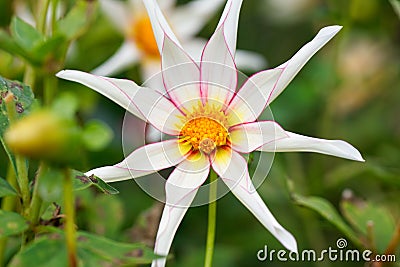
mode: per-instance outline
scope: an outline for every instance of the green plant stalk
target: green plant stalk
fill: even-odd
[[[73,187],[73,183],[70,175],[70,171],[67,167],[64,171],[64,187],[63,185],[64,193],[64,212],[66,217],[65,222],[65,234],[66,242],[68,257],[69,267],[77,267],[76,244],[76,232],[74,220],[75,216],[74,203]]]
[[[52,4],[51,17],[51,27],[52,35],[53,35],[56,28],[57,16],[57,8],[59,1],[60,0],[52,0]]]
[[[39,16],[37,18],[37,30],[43,34],[47,33],[46,32],[46,25],[47,15],[49,7],[51,1],[49,0],[43,0],[38,3],[38,12]]]
[[[21,195],[22,201],[23,214],[26,218],[27,215],[29,202],[30,202],[30,196],[29,183],[27,169],[26,161],[25,157],[19,155],[15,155],[17,171],[16,177]],[[17,119],[17,113],[16,111],[14,97],[12,93],[8,93],[5,99],[6,108],[9,121],[10,125],[14,123]]]
[[[1,209],[5,211],[11,211],[15,209],[16,203],[16,199],[18,199],[14,196],[7,196],[2,199],[1,205]],[[9,165],[6,179],[12,187],[17,187],[17,184],[16,177],[14,169],[10,163]],[[0,266],[4,266],[4,256],[5,250],[7,243],[7,238],[4,238],[0,239]]]
[[[33,68],[30,64],[26,63],[25,66],[24,76],[23,79],[23,83],[30,86],[32,90],[33,92],[35,86],[34,86],[36,79],[36,75],[34,67]]]
[[[39,224],[41,207],[43,202],[39,194],[38,190],[41,178],[45,169],[47,168],[46,164],[42,161],[40,164],[36,178],[34,185],[31,202],[30,205],[29,216],[31,224],[31,228],[35,227]]]
[[[23,210],[23,215],[27,217],[27,215],[30,199],[29,181],[28,178],[26,161],[25,157],[20,156],[16,154],[16,161],[17,171],[18,169],[17,179],[21,193]]]
[[[57,80],[54,75],[49,76],[48,74],[44,79],[44,102],[47,106],[51,104],[54,97],[55,89],[57,86]]]
[[[212,262],[214,249],[215,235],[216,223],[216,210],[217,206],[216,202],[217,190],[217,183],[216,181],[217,177],[216,173],[212,170],[210,170],[210,185],[209,198],[208,221],[208,227],[207,234],[206,249],[205,262],[204,266],[206,267],[210,267],[212,266]]]

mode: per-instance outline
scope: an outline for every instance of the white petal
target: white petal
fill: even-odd
[[[187,207],[191,204],[189,203],[182,202],[182,199],[189,190],[198,189],[204,182],[208,176],[209,170],[210,165],[208,157],[201,153],[196,153],[183,160],[174,170],[171,174],[167,181],[166,187],[167,199],[167,206],[183,207]]]
[[[190,55],[190,57],[196,62],[200,62],[201,60],[202,53],[206,44],[207,44],[207,40],[200,38],[193,38],[183,43],[184,50]]]
[[[142,60],[141,65],[141,73],[142,77],[145,81],[142,86],[149,87],[158,91],[165,95],[166,92],[164,87],[163,80],[161,70],[161,61],[158,59],[151,59],[147,58],[144,60]]]
[[[161,11],[160,7],[159,6],[155,0],[145,0],[147,1],[143,1],[148,13],[151,22],[154,35],[159,49],[160,55],[162,54],[163,43],[164,41],[164,36],[166,35],[172,40],[179,46],[181,47],[181,45],[170,27]]]
[[[257,71],[262,69],[267,66],[267,62],[263,56],[257,53],[251,51],[245,50],[236,50],[235,59],[235,63],[238,69],[247,70]],[[207,42],[205,39],[197,38],[193,38],[183,43],[184,50],[193,58],[195,62],[199,62],[201,58],[202,52]]]
[[[109,76],[113,75],[130,67],[135,63],[138,62],[140,54],[135,45],[129,41],[125,41],[122,45],[113,55],[102,64],[91,72],[96,75]]]
[[[259,149],[260,151],[273,152],[315,152],[358,161],[364,161],[359,151],[347,142],[340,140],[328,140],[315,138],[301,135],[286,131],[288,138],[283,139],[272,142],[265,145]]]
[[[222,26],[224,30],[224,35],[226,39],[226,42],[230,51],[232,55],[235,55],[236,47],[237,35],[237,31],[240,9],[242,4],[242,0],[228,0],[225,6],[223,13],[217,26],[217,29]]]
[[[224,106],[224,109],[231,99],[236,89],[237,83],[237,70],[232,55],[229,50],[226,43],[222,28],[219,28],[210,39],[204,49],[200,65],[200,72],[202,84],[201,85],[202,95],[205,99],[214,101]]]
[[[158,1],[159,3],[160,8],[164,11],[165,10],[169,10],[175,7],[176,5],[176,0],[161,0],[163,1]]]
[[[122,165],[118,166],[106,166],[93,169],[85,173],[86,176],[94,175],[100,178],[106,182],[114,182],[126,180],[143,176],[155,172],[153,171],[140,171],[130,170],[126,167],[122,167],[124,166]]]
[[[182,115],[183,115],[177,107],[169,100],[165,97],[159,92],[150,88],[146,88],[137,91],[137,92],[133,97],[133,103],[146,119],[150,123],[156,128],[162,132],[171,135],[178,135],[182,125],[183,127]]]
[[[267,229],[289,250],[297,252],[297,244],[295,238],[278,223],[261,198],[255,189],[249,176],[246,160],[236,152],[233,151],[230,153],[225,150],[221,150],[222,154],[216,156],[212,166],[216,172],[226,184],[232,192],[242,203],[261,223]]]
[[[220,7],[225,0],[195,0],[183,5],[178,6],[170,13],[169,20],[175,31],[177,35],[186,40],[193,36],[197,34],[212,17]]]
[[[168,94],[172,101],[180,108],[182,107],[190,112],[193,105],[198,103],[201,99],[200,86],[200,73],[199,68],[187,54],[168,37],[166,37],[164,43],[162,58],[163,80]]]
[[[267,104],[271,103],[286,87],[295,76],[313,55],[329,41],[343,26],[327,26],[329,27],[322,28],[314,38],[314,39],[305,45],[290,59],[276,68],[283,68],[284,70],[277,84],[268,100]]]
[[[255,52],[250,51],[246,50],[237,50],[235,56],[235,61],[238,69],[256,71],[263,69],[267,66],[267,62],[265,58],[262,55]]]
[[[166,256],[169,252],[172,242],[178,227],[184,216],[188,208],[192,202],[199,188],[207,178],[209,171],[209,164],[207,159],[202,155],[202,159],[199,159],[197,163],[193,164],[190,160],[186,160],[179,165],[177,167],[171,174],[166,183],[166,204],[164,208],[157,235],[154,252],[157,254]],[[165,259],[162,259],[153,261],[152,266],[160,267],[165,265]]]
[[[267,70],[257,73],[249,78],[243,85],[233,99],[226,111],[228,118],[229,125],[234,125],[239,123],[255,121],[260,115],[265,108],[268,99],[272,91],[276,85],[282,73],[282,69],[270,69],[272,70]]]
[[[214,157],[212,159],[212,167],[219,176],[224,179],[228,179],[236,177],[245,177],[247,170],[247,165],[243,168],[242,160],[245,161],[245,159],[238,153],[229,148],[225,147],[221,147],[216,150]],[[249,184],[245,187],[252,191],[256,190],[251,186],[253,184]],[[239,183],[239,179],[237,179],[237,183]]]
[[[149,144],[139,148],[134,151],[128,156],[121,163],[115,166],[125,168],[126,166],[129,170],[140,171],[155,171],[171,167],[176,165],[183,161],[187,155],[191,147],[181,145],[177,139],[173,139],[165,141]]]
[[[141,0],[127,0],[127,2],[133,10],[134,9],[138,9],[143,8],[144,10],[143,1]]]
[[[230,138],[232,145],[231,145],[234,150],[243,153],[249,153],[259,148],[265,144],[288,137],[286,133],[279,124],[273,121],[260,121],[262,122],[257,122],[238,125],[230,128],[229,131]]]
[[[128,5],[120,1],[110,0],[100,0],[100,5],[102,12],[104,12],[111,21],[115,26],[117,30],[118,30],[122,33],[124,33],[126,29],[129,25],[131,20],[130,19],[130,12]]]
[[[158,130],[150,124],[147,124],[146,129],[146,136],[145,136],[147,144],[148,143],[152,143],[159,142],[163,137],[163,133]]]
[[[133,96],[139,91],[148,89],[142,88],[132,81],[123,79],[116,79],[98,76],[92,74],[74,70],[62,70],[56,74],[56,76],[63,79],[80,83],[96,91],[110,99],[136,116],[144,120],[146,120],[133,103]]]

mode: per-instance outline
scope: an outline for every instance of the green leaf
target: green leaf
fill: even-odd
[[[17,194],[17,193],[13,187],[4,179],[0,177],[0,197],[9,196],[16,196]]]
[[[56,266],[59,267],[68,267],[68,262],[65,243],[63,239],[60,234],[54,234],[52,235],[44,236],[37,239],[23,250],[16,254],[9,264],[10,267],[17,267],[32,266],[33,262],[35,266],[50,267]]]
[[[77,253],[79,266],[124,266],[136,264],[149,264],[152,260],[160,258],[153,253],[151,249],[141,244],[130,244],[114,241],[109,239],[84,232],[78,232]],[[54,229],[54,233],[41,237],[16,255],[11,261],[9,267],[31,267],[34,261],[35,266],[50,267],[56,266],[61,267],[68,266],[66,246],[65,245],[64,233],[58,229]]]
[[[63,173],[60,169],[48,167],[40,171],[42,172],[40,182],[38,185],[38,192],[41,197],[44,201],[51,202],[59,202],[63,195]]]
[[[307,197],[301,196],[297,194],[293,194],[292,197],[295,203],[295,204],[311,209],[318,213],[329,222],[332,224],[340,231],[350,239],[351,239],[354,244],[362,248],[362,245],[358,239],[356,234],[344,221],[330,202],[323,198],[311,196],[312,197]]]
[[[42,63],[43,59],[38,58],[28,51],[27,51],[20,47],[17,43],[13,38],[13,37],[3,30],[0,29],[0,49],[1,49],[7,52],[12,55],[21,57],[31,64],[34,65],[38,66]]]
[[[142,264],[151,263],[152,260],[160,258],[160,257],[154,254],[153,251],[144,245],[139,243],[123,243],[119,242],[99,236],[91,234],[84,232],[80,232],[78,237],[79,241],[78,245],[81,251],[83,250],[89,252],[94,256],[96,256],[91,259],[95,260],[97,259],[99,264],[101,261],[112,262],[117,265]]]
[[[27,53],[22,49],[21,48],[10,35],[3,30],[0,30],[0,49],[1,49],[13,55],[18,55],[23,57],[26,58],[28,57]]]
[[[72,9],[67,15],[66,17],[58,21],[56,27],[56,32],[57,32],[67,37],[68,40],[72,40],[76,38],[85,31],[87,24],[87,13],[86,11],[87,7],[87,3],[84,1],[79,1]]]
[[[113,137],[113,131],[104,123],[100,121],[96,120],[92,120],[86,124],[83,130],[83,141],[87,149],[94,151],[100,150],[104,148],[105,146],[109,144]]]
[[[11,54],[20,56],[29,62],[33,65],[42,66],[48,59],[52,58],[56,59],[61,56],[64,49],[65,49],[64,45],[66,42],[66,37],[63,35],[57,34],[50,37],[45,37],[38,33],[35,28],[18,18],[14,18],[11,27],[12,30],[11,35],[0,29],[0,48]]]
[[[383,253],[388,245],[395,231],[396,224],[394,219],[390,211],[382,207],[376,205],[370,202],[366,202],[358,199],[356,200],[343,200],[341,203],[341,208],[343,213],[345,217],[355,228],[366,236],[368,236],[368,224],[370,224],[372,228],[373,239],[376,243],[375,246],[379,253]]]
[[[15,235],[21,233],[27,229],[28,228],[28,224],[24,217],[17,213],[8,211],[0,210],[0,238],[6,237],[11,235]]]
[[[63,184],[64,174],[62,169],[49,167],[42,170],[42,176],[39,183],[38,187],[38,191],[43,200],[50,202],[56,202],[60,204],[63,193]],[[94,186],[98,188],[103,192],[107,194],[119,194],[118,190],[117,190],[100,179],[100,178],[93,176],[88,177],[83,173],[72,169],[70,178],[73,179],[74,186],[74,190],[76,191],[85,189],[91,186]]]
[[[59,35],[55,35],[46,39],[41,42],[37,43],[35,47],[34,46],[31,52],[33,58],[34,57],[36,61],[43,63],[44,62],[48,59],[51,58],[57,58],[62,54],[61,52],[64,47],[64,45],[66,41],[64,36]]]
[[[16,43],[22,48],[26,51],[32,51],[32,50],[36,45],[44,40],[44,36],[43,36],[32,26],[21,19],[15,16],[12,20],[10,27],[11,31],[11,34]]]
[[[89,176],[87,176],[83,173],[76,170],[72,170],[71,174],[72,173],[74,185],[74,190],[82,190],[87,188],[91,186],[95,186],[103,192],[107,194],[117,194],[120,192],[119,191],[102,180],[100,178],[93,175]]]
[[[87,219],[89,230],[102,236],[109,237],[111,238],[116,236],[121,228],[123,222],[124,216],[124,209],[123,204],[118,197],[103,194],[96,196],[95,201],[96,205],[92,205],[88,202],[89,206],[87,212],[88,213],[86,217]],[[113,217],[108,215],[113,214]]]
[[[16,81],[12,81],[4,78],[0,76],[0,140],[16,172],[15,160],[13,156],[5,144],[3,137],[5,131],[9,125],[8,116],[6,106],[3,100],[9,92],[13,93],[15,101],[16,109],[19,118],[28,113],[34,101],[34,96],[32,91],[30,87],[20,82]]]
[[[0,117],[0,135],[3,136],[4,132],[8,126],[8,121],[7,112],[5,104],[3,100],[9,92],[12,92],[14,96],[16,107],[16,109],[18,116],[22,116],[28,113],[34,101],[34,96],[32,91],[30,87],[18,81],[14,81],[6,79],[0,76],[0,106],[1,110]]]

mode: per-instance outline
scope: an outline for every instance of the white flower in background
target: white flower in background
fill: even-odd
[[[125,2],[114,0],[100,0],[101,9],[113,23],[116,29],[120,31],[125,37],[124,42],[115,54],[94,70],[93,69],[92,74],[107,76],[113,75],[130,67],[137,63],[141,64],[142,78],[146,80],[161,71],[160,64],[160,57],[153,33],[149,17],[141,0],[129,0]],[[174,0],[159,0],[161,9],[167,14],[168,21],[185,49],[196,61],[200,60],[201,53],[206,41],[200,38],[195,38],[196,35],[219,9],[224,1],[222,0],[198,0],[192,1],[184,5],[177,6]],[[240,51],[237,55],[238,64],[239,68],[244,68],[252,70],[258,70],[265,67],[266,63],[262,56],[249,51]],[[154,84],[157,86],[157,81],[153,79]]]
[[[34,12],[31,10],[27,1],[21,0],[15,0],[13,1],[13,5],[15,12],[15,13],[18,17],[34,27],[36,27],[36,19],[34,16]],[[63,2],[57,2],[56,15],[56,19],[60,19],[63,15],[65,12],[65,7]],[[51,15],[54,2],[50,2],[47,14],[46,21],[47,25],[51,26]]]
[[[161,255],[167,255],[178,227],[199,188],[206,181],[211,167],[232,192],[277,239],[289,250],[298,251],[295,238],[279,224],[256,191],[250,178],[246,161],[241,154],[247,154],[255,150],[269,152],[304,151],[321,153],[363,162],[362,156],[352,145],[340,140],[323,140],[286,131],[273,121],[256,121],[264,109],[280,94],[308,60],[340,30],[341,26],[331,26],[321,29],[314,39],[301,48],[291,59],[274,69],[262,71],[253,75],[237,90],[237,72],[234,60],[239,12],[242,0],[228,0],[216,30],[203,50],[201,61],[197,64],[185,51],[154,0],[146,0],[145,4],[151,21],[161,59],[166,94],[162,95],[158,88],[143,88],[131,81],[104,77],[73,70],[67,70],[57,73],[58,77],[84,84],[111,99],[138,117],[146,121],[171,138],[167,140],[146,145],[134,151],[120,163],[91,170],[86,175],[94,174],[108,182],[117,181],[140,177],[169,167],[176,166],[165,184],[166,202],[158,230],[154,252]],[[165,258],[153,261],[153,266],[165,266]]]

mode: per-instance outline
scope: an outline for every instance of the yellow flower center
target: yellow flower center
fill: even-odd
[[[147,56],[152,57],[159,57],[159,53],[156,41],[154,37],[150,19],[147,15],[137,17],[128,31],[128,37],[134,40],[138,48],[144,52]]]
[[[209,154],[214,151],[216,147],[226,145],[229,139],[229,134],[225,126],[226,121],[225,116],[222,111],[217,111],[215,107],[203,106],[200,103],[199,107],[194,109],[194,111],[185,118],[187,121],[182,128],[180,134],[181,141],[186,144],[190,144],[194,150],[199,150],[204,153]]]

